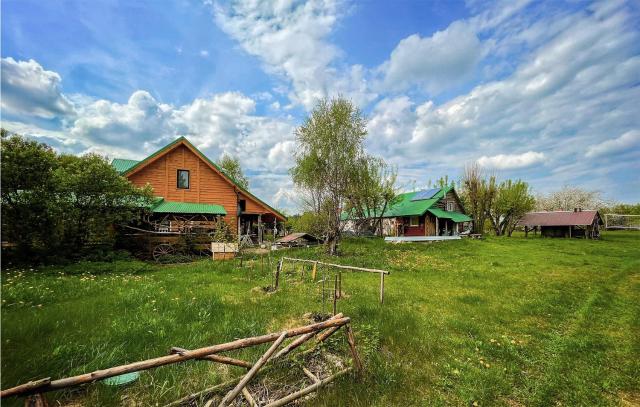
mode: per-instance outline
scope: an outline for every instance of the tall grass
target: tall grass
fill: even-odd
[[[378,304],[379,280],[375,274],[342,272],[344,297],[337,308],[352,318],[358,344],[365,357],[367,375],[359,381],[347,377],[323,391],[310,405],[471,405],[613,405],[640,398],[640,234],[620,232],[605,234],[601,241],[524,238],[490,238],[483,241],[467,240],[428,244],[389,245],[377,239],[347,240],[341,246],[342,257],[329,259],[317,248],[288,251],[286,255],[392,270],[385,283],[385,305]],[[256,259],[245,262],[241,270],[236,262],[202,262],[162,266],[134,261],[87,263],[33,270],[5,268],[2,273],[2,388],[46,376],[56,378],[166,354],[171,346],[194,348],[264,333],[306,323],[304,313],[330,311],[330,301],[322,302],[319,285],[301,274],[301,268],[290,269],[278,292],[268,293],[261,288],[271,284],[271,273]],[[151,404],[168,402],[241,373],[243,369],[198,361],[146,371],[131,387],[116,389],[97,383],[81,391],[56,392],[49,399],[74,400],[90,405]],[[234,356],[255,361],[264,347],[234,352]],[[333,270],[324,269],[330,282]]]

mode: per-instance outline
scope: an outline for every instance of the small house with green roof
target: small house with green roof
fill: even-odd
[[[235,235],[249,235],[255,241],[262,241],[263,233],[284,229],[276,224],[286,221],[285,216],[239,184],[185,138],[180,137],[142,160],[136,160],[117,158],[112,161],[112,165],[120,174],[139,187],[150,185],[156,198],[152,207],[153,225],[162,232],[167,231],[179,230],[185,226],[204,225],[223,219]]]
[[[403,193],[398,196],[396,201],[383,215],[383,235],[388,236],[450,236],[457,235],[468,229],[472,220],[465,212],[463,205],[454,188],[450,186],[441,188],[434,188],[423,190]],[[343,220],[355,226],[355,221],[347,216]]]

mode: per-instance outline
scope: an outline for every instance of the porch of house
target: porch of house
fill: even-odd
[[[436,236],[456,236],[465,231],[468,221],[457,221],[451,217],[444,217],[438,216],[428,213],[421,216],[410,216],[394,218],[395,224],[393,230],[392,236],[401,237]]]
[[[284,223],[280,221],[271,213],[262,214],[250,213],[241,213],[238,217],[238,234],[241,240],[243,236],[247,236],[255,244],[259,244],[268,239],[267,236],[272,236],[274,239],[281,236],[284,236]]]

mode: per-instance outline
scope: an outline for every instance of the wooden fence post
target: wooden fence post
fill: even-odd
[[[384,282],[385,274],[380,273],[380,303],[383,304],[384,300]]]
[[[279,286],[279,277],[282,267],[283,263],[283,259],[281,258],[277,265],[275,279],[275,290],[277,290]]]

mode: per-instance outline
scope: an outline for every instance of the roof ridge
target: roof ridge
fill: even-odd
[[[164,152],[164,151],[172,148],[181,142],[183,142],[195,150],[201,158],[211,165],[232,183],[236,187],[242,192],[247,194],[269,209],[273,211],[277,214],[286,219],[286,216],[259,198],[248,190],[242,187],[234,178],[230,176],[216,163],[210,159],[184,136],[181,136],[171,142],[138,162],[130,168],[126,169],[122,174],[126,174],[140,166],[146,161]]]

